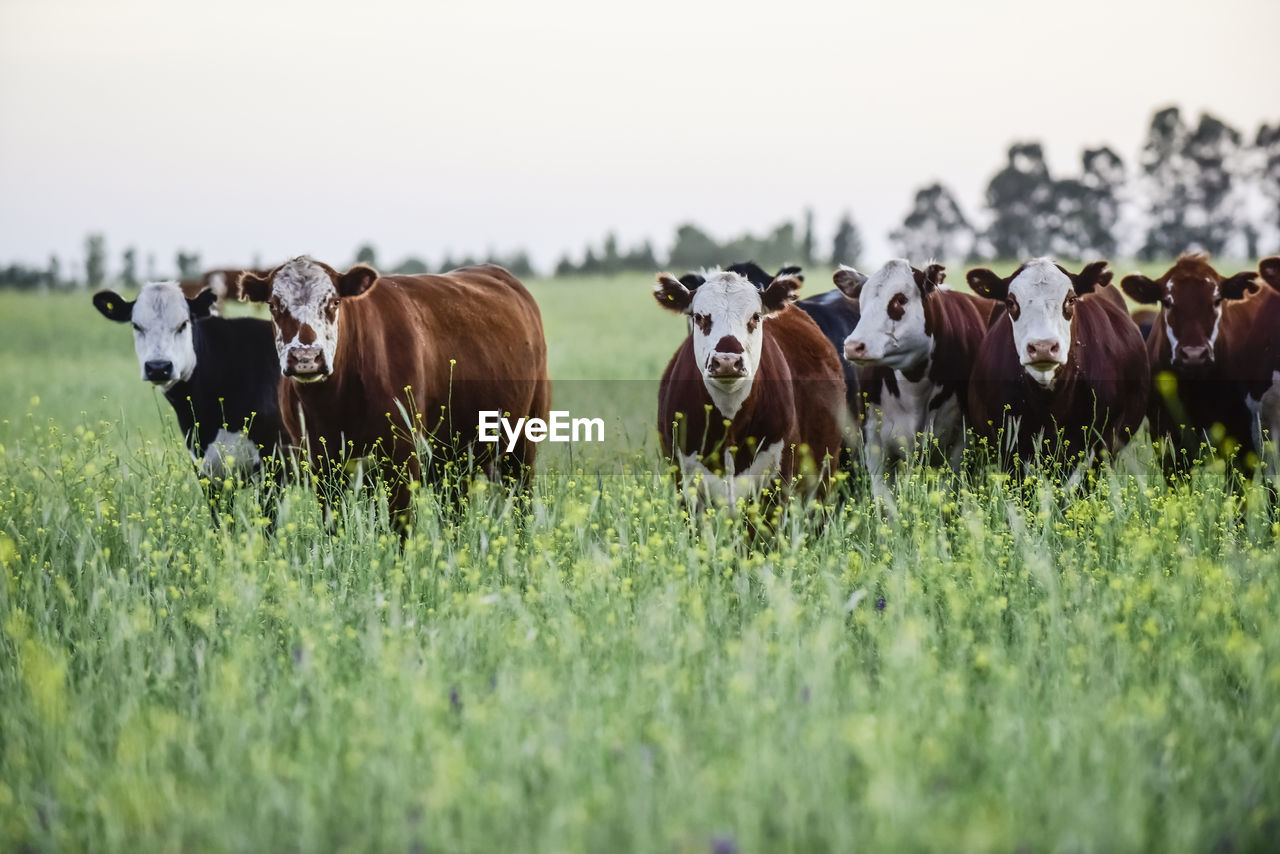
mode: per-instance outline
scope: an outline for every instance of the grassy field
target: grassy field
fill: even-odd
[[[338,537],[325,533],[315,498],[297,486],[286,491],[277,534],[267,535],[249,491],[241,491],[230,523],[213,528],[167,404],[140,380],[127,331],[98,317],[86,297],[0,296],[0,851],[917,851],[1263,851],[1280,845],[1280,522],[1262,495],[1224,493],[1220,472],[1205,468],[1174,488],[1140,469],[1105,474],[1090,490],[1067,496],[1050,478],[1018,483],[988,471],[960,483],[920,470],[898,484],[897,515],[882,516],[859,483],[823,518],[791,513],[775,541],[749,549],[738,522],[716,513],[690,520],[662,475],[599,478],[564,467],[543,472],[522,510],[491,490],[476,489],[457,522],[443,523],[430,491],[419,494],[417,530],[402,550],[376,502],[349,501]],[[547,327],[553,377],[567,381],[654,380],[685,331],[681,322],[653,306],[646,277],[534,284]]]

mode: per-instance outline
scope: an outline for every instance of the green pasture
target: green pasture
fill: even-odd
[[[750,543],[741,523],[713,510],[691,520],[662,473],[600,476],[565,465],[544,466],[526,503],[481,484],[457,512],[442,512],[432,489],[419,492],[415,532],[402,547],[378,502],[353,496],[329,534],[313,496],[300,486],[286,488],[276,533],[268,534],[251,489],[238,492],[231,517],[215,528],[166,402],[140,380],[128,330],[100,318],[85,296],[0,294],[0,851],[740,851],[1268,851],[1280,845],[1280,528],[1273,499],[1260,488],[1228,489],[1220,467],[1206,466],[1174,486],[1140,464],[1122,466],[1071,494],[1049,475],[1016,482],[989,470],[958,481],[919,469],[897,484],[896,514],[881,513],[856,477],[823,511],[789,513],[775,536]],[[546,327],[553,377],[577,390],[657,379],[685,325],[652,303],[649,277],[533,282]],[[829,277],[810,273],[808,294],[828,289]],[[651,434],[636,454],[657,464]]]

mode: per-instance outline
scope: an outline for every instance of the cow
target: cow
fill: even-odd
[[[1204,253],[1183,254],[1168,271],[1154,280],[1138,273],[1125,276],[1120,287],[1136,302],[1160,307],[1145,341],[1154,385],[1148,404],[1148,423],[1152,438],[1162,445],[1161,458],[1169,474],[1184,468],[1206,443],[1228,458],[1252,441],[1251,418],[1239,380],[1250,356],[1245,345],[1254,314],[1266,299],[1245,298],[1257,289],[1253,270],[1225,278],[1212,267]]]
[[[859,312],[857,301],[848,299],[836,289],[821,294],[797,300],[794,305],[812,318],[839,357],[843,350],[843,342],[858,322]],[[772,277],[755,263],[749,261],[732,264],[724,270],[740,274],[762,290],[779,276],[792,275],[803,284],[804,279],[799,266],[784,266]],[[858,390],[857,372],[852,365],[840,359],[845,378],[847,407],[851,422],[856,419]],[[704,277],[696,272],[680,277],[680,282],[692,291],[704,281]]]
[[[209,315],[217,294],[207,290],[188,300],[176,282],[146,283],[134,302],[106,289],[94,295],[93,304],[108,320],[131,324],[142,379],[161,390],[176,415],[187,446],[200,474],[210,480],[211,497],[228,477],[250,475],[281,449],[284,433],[277,397],[280,377],[270,322],[249,317],[230,319]]]
[[[677,464],[682,491],[693,503],[722,501],[735,511],[738,498],[751,499],[779,480],[786,490],[798,484],[806,496],[818,496],[824,492],[842,446],[844,385],[840,361],[813,319],[792,307],[801,282],[793,272],[777,276],[762,290],[740,273],[709,270],[693,291],[669,274],[660,274],[653,293],[662,308],[690,317],[693,327],[666,367],[660,384],[658,425],[664,454]]]
[[[225,269],[216,269],[205,272],[197,277],[182,279],[178,283],[184,295],[189,299],[194,299],[206,290],[215,293],[215,299],[207,312],[213,316],[223,315],[226,301],[238,299],[238,282],[241,275],[246,272],[262,274],[263,270]]]
[[[987,320],[994,305],[991,300],[942,287],[946,268],[932,263],[922,272],[903,259],[894,259],[870,277],[844,265],[832,275],[839,292],[860,305],[861,318],[841,344],[845,360],[858,367],[859,421],[862,425],[864,454],[874,496],[884,501],[888,497],[886,471],[919,454],[939,455],[956,471],[961,464],[965,442],[970,371],[987,327]]]
[[[275,355],[284,380],[279,386],[280,410],[291,442],[307,451],[326,512],[330,511],[329,490],[346,462],[370,457],[390,488],[390,512],[403,538],[408,535],[412,481],[440,483],[453,467],[471,466],[516,487],[528,486],[537,448],[524,431],[510,447],[480,441],[481,411],[496,411],[509,418],[547,418],[550,398],[545,339],[538,306],[521,282],[500,266],[488,265],[461,268],[442,275],[382,276],[371,266],[358,264],[343,273],[304,254],[264,274],[244,273],[239,280],[240,299],[267,304],[271,312]]]
[[[1146,348],[1118,290],[1110,286],[1112,276],[1104,260],[1086,265],[1079,274],[1070,273],[1048,258],[1034,258],[1003,279],[984,267],[970,270],[965,278],[975,294],[1004,302],[1004,311],[993,319],[978,350],[969,386],[969,415],[976,435],[1000,453],[1001,463],[1028,462],[1045,450],[1076,466],[1067,482],[1072,485],[1105,454],[1115,454],[1128,443],[1145,416],[1150,380]]]
[[[1252,321],[1241,372],[1244,383],[1245,402],[1250,415],[1252,446],[1268,461],[1273,479],[1280,473],[1280,257],[1270,257],[1260,261],[1258,275],[1267,285],[1255,300],[1257,309]]]

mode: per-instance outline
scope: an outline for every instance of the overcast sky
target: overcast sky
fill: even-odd
[[[1261,121],[1280,121],[1280,1],[1088,0],[1052,4],[926,0],[910,2],[666,2],[316,2],[133,0],[0,0],[0,263],[81,259],[86,232],[105,232],[113,269],[128,244],[155,254],[161,272],[171,271],[176,248],[197,249],[208,266],[310,253],[341,266],[359,243],[372,240],[384,265],[413,253],[437,264],[443,254],[527,247],[542,267],[614,229],[625,246],[649,237],[664,251],[677,223],[693,220],[721,238],[746,230],[762,231],[813,206],[824,250],[842,209],[853,211],[875,265],[890,251],[885,234],[904,216],[916,187],[938,179],[953,187],[971,214],[1012,139],[1041,139],[1055,173],[1075,172],[1082,147],[1108,143],[1132,164],[1153,109],[1176,102],[1192,119],[1205,109],[1252,135]]]

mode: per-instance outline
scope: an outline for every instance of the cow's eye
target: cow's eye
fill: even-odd
[[[1005,303],[1007,311],[1011,320],[1017,320],[1019,316],[1020,312],[1018,301],[1014,296],[1011,295],[1005,298]]]
[[[756,324],[760,322],[762,318],[761,314],[757,312],[752,315],[751,321]]]
[[[178,328],[177,331],[180,334],[186,330],[189,325],[189,321],[183,321]]]
[[[1167,295],[1161,298],[1161,302],[1164,308],[1169,309],[1173,308],[1173,301],[1172,297]]]
[[[134,332],[140,334],[144,331],[137,323],[132,323],[131,325]]]

